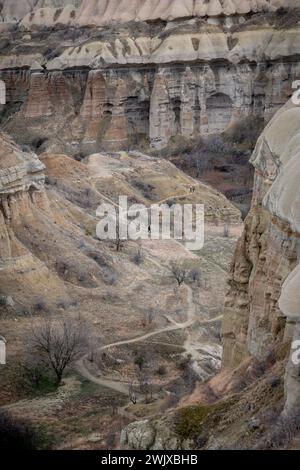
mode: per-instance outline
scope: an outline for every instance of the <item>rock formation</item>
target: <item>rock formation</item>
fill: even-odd
[[[0,12],[0,17],[5,23],[22,21],[23,26],[32,27],[42,25],[51,26],[58,24],[67,25],[71,24],[86,25],[104,25],[114,22],[123,23],[131,21],[151,21],[155,20],[172,21],[177,19],[197,17],[202,18],[206,17],[213,18],[222,16],[243,15],[260,12],[273,12],[282,7],[297,6],[297,0],[180,0],[159,0],[133,0],[129,2],[125,0],[120,1],[112,0],[37,0],[33,1],[25,0],[3,0]]]
[[[266,444],[273,432],[270,428],[265,442],[261,437],[263,427],[260,420],[276,406],[283,419],[290,420],[299,413],[300,396],[299,363],[299,353],[295,354],[295,349],[299,351],[300,333],[299,293],[300,289],[299,238],[300,226],[299,185],[300,132],[299,120],[300,108],[289,101],[272,119],[259,139],[252,157],[252,163],[255,168],[255,186],[251,210],[246,220],[244,232],[238,243],[229,279],[230,289],[226,301],[222,331],[224,351],[222,372],[194,392],[194,397],[187,398],[187,402],[193,404],[196,408],[183,408],[182,412],[189,411],[192,417],[207,405],[207,391],[210,400],[214,400],[213,392],[223,398],[212,407],[207,407],[209,416],[205,423],[200,421],[198,434],[191,431],[182,436],[178,428],[179,410],[170,411],[162,416],[132,423],[122,430],[121,444],[124,448],[161,450],[166,449],[186,449],[199,447],[211,450],[229,448],[236,445],[257,445],[257,438]],[[284,383],[284,398],[281,390],[274,391],[282,379]],[[249,380],[248,387],[244,388],[245,374],[256,377]],[[260,364],[259,376],[254,376],[255,364]],[[242,391],[233,387],[234,383],[242,385]],[[253,429],[261,429],[257,436],[253,435]],[[228,396],[227,386],[229,391],[235,390],[235,394]],[[193,435],[197,443],[188,439]],[[268,410],[268,401],[274,404]],[[295,348],[291,345],[294,341],[298,342]]]
[[[50,272],[42,262],[30,252],[18,237],[17,234],[23,230],[26,225],[28,230],[31,223],[38,218],[37,213],[44,213],[52,216],[48,200],[44,190],[44,166],[34,153],[22,152],[6,135],[1,133],[0,138],[0,287],[0,293],[9,294],[14,300],[19,308],[29,308],[43,296],[46,302],[50,299],[64,298],[66,294],[56,275]]]
[[[202,135],[222,132],[244,117],[252,113],[268,121],[285,102],[291,94],[291,83],[299,77],[299,64],[297,58],[300,41],[300,27],[294,24],[286,30],[277,29],[265,20],[263,25],[245,26],[229,29],[193,19],[175,26],[156,26],[154,33],[151,25],[139,22],[141,30],[136,32],[130,27],[119,28],[117,35],[111,28],[99,38],[87,39],[85,29],[76,30],[77,40],[63,40],[65,32],[59,31],[50,36],[50,43],[41,39],[39,50],[32,46],[32,35],[22,37],[22,53],[16,54],[12,47],[6,46],[1,56],[0,67],[0,78],[5,82],[7,90],[7,106],[1,115],[1,127],[8,132],[20,143],[32,143],[40,129],[40,119],[43,123],[43,140],[55,150],[76,153],[100,150],[98,148],[121,149],[147,142],[157,150],[166,147],[173,136],[181,136],[188,139]],[[15,39],[16,48],[20,47],[19,39]],[[40,34],[38,30],[34,34],[37,39]]]
[[[28,18],[32,18],[37,25],[37,18],[41,17],[45,20],[43,24],[50,22],[48,21],[52,14],[52,22],[58,20],[58,18],[61,14],[64,7],[72,7],[72,11],[81,5],[81,0],[2,0],[0,8],[0,20],[7,23],[12,22],[18,22],[28,15]],[[65,17],[66,23],[68,18]]]
[[[78,11],[77,20],[79,24],[105,24],[115,20],[117,22],[159,20],[170,21],[181,18],[198,16],[199,17],[216,17],[222,15],[247,14],[253,12],[275,11],[282,6],[294,6],[293,1],[285,0],[262,0],[258,1],[244,0],[211,0],[207,1],[201,0],[174,0],[168,1],[166,0],[153,2],[152,0],[139,0],[131,1],[130,6],[126,0],[121,1],[109,0],[83,0],[82,4]]]
[[[256,172],[254,194],[251,211],[246,220],[244,234],[239,242],[231,272],[230,283],[231,288],[227,298],[223,328],[224,353],[223,368],[235,368],[249,355],[264,361],[278,346],[284,342],[290,345],[292,340],[299,340],[299,292],[300,288],[299,267],[299,252],[300,214],[298,193],[300,137],[299,124],[300,108],[290,102],[275,115],[258,141],[252,160]],[[300,398],[299,367],[289,359],[286,375],[286,412],[293,412],[299,406]]]

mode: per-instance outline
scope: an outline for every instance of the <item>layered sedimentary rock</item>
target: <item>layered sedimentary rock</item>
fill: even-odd
[[[244,233],[238,245],[230,277],[230,291],[227,298],[223,328],[224,353],[223,360],[223,368],[235,368],[249,355],[264,361],[282,341],[290,344],[292,340],[300,340],[299,293],[300,289],[299,262],[299,247],[300,219],[299,190],[300,128],[299,124],[300,108],[290,102],[275,115],[258,141],[252,160],[256,170],[254,193],[251,211],[246,221]],[[286,412],[295,411],[300,402],[299,366],[290,359],[287,368],[285,385],[286,389]]]
[[[58,278],[37,258],[33,255],[19,239],[16,233],[31,223],[34,223],[37,213],[51,214],[48,200],[44,190],[44,166],[35,154],[21,151],[5,134],[1,133],[0,138],[0,292],[13,298],[19,308],[28,307],[43,296],[47,302],[49,298],[63,298],[65,294],[65,289],[60,283]]]
[[[104,149],[125,149],[129,146],[149,145],[159,150],[167,146],[173,137],[191,138],[213,133],[221,133],[244,117],[253,114],[268,121],[292,93],[291,83],[300,77],[299,65],[300,29],[295,11],[295,17],[284,30],[277,26],[287,19],[284,12],[264,14],[261,10],[274,10],[282,5],[280,1],[254,2],[230,0],[205,2],[189,0],[185,2],[169,1],[151,2],[137,0],[133,2],[99,1],[41,1],[30,6],[28,1],[17,7],[13,1],[3,3],[2,12],[15,11],[17,17],[23,16],[24,8],[31,8],[21,22],[17,35],[7,32],[1,43],[0,56],[0,77],[5,83],[7,91],[6,108],[0,107],[0,126],[22,144],[30,144],[40,137],[40,142],[56,151],[75,154]],[[100,28],[85,28],[89,18],[93,19]],[[53,20],[61,25],[52,31]],[[212,22],[206,15],[219,16]],[[39,136],[41,121],[43,132]],[[156,18],[154,23],[145,21]],[[80,28],[76,22],[83,22]]]
[[[160,20],[171,21],[177,18],[191,17],[195,16],[202,17],[216,17],[222,15],[246,14],[254,12],[271,11],[275,11],[279,8],[294,5],[294,1],[284,0],[210,0],[206,1],[202,0],[173,0],[169,1],[165,0],[134,0],[129,3],[125,0],[120,1],[112,0],[83,0],[82,4],[78,12],[77,18],[78,24],[104,24],[112,21],[123,22],[135,20],[144,21],[162,19]]]
[[[31,27],[44,25],[51,26],[58,24],[68,25],[72,24],[85,25],[104,25],[114,22],[123,23],[131,21],[151,21],[155,20],[170,21],[183,18],[200,17],[209,17],[213,18],[223,16],[244,15],[261,12],[273,12],[282,7],[297,7],[297,0],[170,0],[133,0],[129,2],[125,0],[39,0],[32,1],[27,0],[4,0],[0,9],[0,19],[4,22],[17,22],[21,20],[24,26]]]
[[[1,21],[6,22],[17,22],[23,19],[26,15],[30,15],[27,18],[35,16],[35,12],[38,10],[39,13],[37,17],[41,16],[39,12],[43,11],[42,17],[43,16],[45,21],[48,22],[49,20],[49,16],[53,13],[57,12],[55,22],[60,15],[57,11],[58,9],[62,9],[67,6],[71,6],[73,10],[81,5],[81,0],[2,0],[0,8],[0,17]]]
[[[193,22],[185,23],[175,30],[163,29],[161,33],[152,36],[147,28],[136,36],[125,28],[116,35],[109,32],[105,39],[91,40],[79,39],[76,46],[68,47],[63,43],[60,47],[63,51],[55,57],[48,59],[49,51],[43,43],[39,52],[31,50],[31,38],[25,54],[3,53],[0,63],[0,78],[5,82],[7,90],[7,105],[2,110],[1,126],[21,143],[31,143],[40,132],[40,122],[43,122],[42,139],[50,145],[55,144],[55,151],[79,152],[96,151],[100,148],[119,149],[145,142],[158,149],[166,147],[172,137],[179,135],[189,139],[201,135],[222,132],[247,115],[254,114],[268,121],[285,102],[291,94],[293,80],[299,79],[300,73],[297,56],[300,45],[300,29],[297,25],[283,32],[268,25],[258,29],[247,28],[237,32],[226,32],[220,27],[204,25],[200,26]]]
[[[199,428],[196,443],[189,439],[183,439],[178,429],[178,415],[172,411],[156,417],[131,423],[121,432],[121,447],[133,449],[150,449],[154,450],[195,448],[195,444],[212,450],[230,448],[243,440],[242,433],[252,437],[254,429],[262,430],[261,419],[252,417],[256,413],[263,417],[266,410],[258,410],[262,383],[268,383],[264,406],[269,401],[284,406],[283,413],[289,418],[299,414],[300,394],[300,373],[299,356],[300,330],[300,266],[299,262],[300,248],[299,238],[300,230],[300,192],[299,188],[300,166],[300,107],[288,102],[273,118],[259,139],[251,160],[256,170],[254,194],[250,213],[246,219],[244,232],[238,244],[231,271],[230,281],[230,291],[227,297],[222,333],[224,349],[223,360],[223,371],[195,393],[192,404],[196,399],[200,408],[195,407],[195,416],[207,398],[204,392],[208,390],[210,399],[214,399],[212,391],[221,393],[222,401],[209,409],[212,417],[208,429],[204,419]],[[232,405],[223,387],[245,378],[246,371],[250,372],[254,364],[260,364],[267,377],[256,377],[252,384],[240,393],[230,394]],[[270,380],[274,380],[274,372],[283,374],[284,363],[277,364],[276,360],[286,363],[286,370],[284,379],[285,399],[281,402],[281,394],[276,398],[276,384],[270,388]],[[290,347],[293,341],[297,341],[296,347]],[[252,416],[247,426],[247,414]],[[248,392],[249,403],[245,397]],[[290,348],[289,358],[286,352]],[[193,439],[193,430],[189,435]],[[204,436],[202,445],[200,436]]]

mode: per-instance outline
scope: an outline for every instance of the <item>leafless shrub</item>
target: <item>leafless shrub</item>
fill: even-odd
[[[153,194],[152,192],[155,188],[151,185],[144,182],[140,180],[133,180],[132,183],[134,187],[138,189],[142,193],[144,197],[151,200],[152,198],[153,200]]]
[[[190,271],[189,276],[190,278],[193,283],[200,285],[202,276],[201,270],[197,269],[198,268],[194,268]]]
[[[94,260],[99,266],[103,267],[107,267],[107,262],[103,254],[99,252],[95,251],[89,251],[88,254],[88,256]]]
[[[64,299],[60,299],[57,303],[57,308],[65,310],[70,306],[70,302],[68,300]]]
[[[153,387],[150,381],[148,372],[150,372],[145,368],[141,370],[138,370],[137,376],[139,387],[140,393],[144,396],[145,400],[146,403],[150,403],[152,401],[153,397]]]
[[[137,398],[133,383],[131,382],[129,386],[129,398],[131,402],[135,405],[137,402]]]
[[[183,267],[175,263],[173,263],[171,267],[171,270],[173,278],[177,281],[178,285],[179,286],[180,286],[184,283],[186,279],[188,274],[187,270]]]
[[[41,313],[43,312],[47,312],[48,310],[48,308],[46,303],[43,298],[39,299],[38,299],[34,305],[34,310]]]
[[[155,309],[151,308],[145,311],[144,312],[144,324],[145,326],[148,325],[150,326],[154,321],[157,315],[157,311]]]
[[[69,319],[64,319],[57,321],[50,319],[45,319],[39,327],[33,328],[31,336],[31,349],[42,362],[53,371],[56,377],[56,385],[60,385],[65,369],[76,361],[85,350],[87,343],[87,324],[80,320],[76,321]]]
[[[143,254],[140,248],[132,257],[131,260],[134,264],[139,265],[143,264],[144,258]]]
[[[117,273],[107,268],[105,268],[104,270],[103,268],[102,274],[101,272],[104,281],[106,284],[111,286],[115,284],[117,281]]]
[[[119,301],[120,299],[118,295],[115,291],[109,290],[108,291],[104,293],[101,297],[101,298],[104,302],[113,304]]]
[[[204,150],[207,154],[208,153],[216,155],[224,155],[230,152],[231,149],[230,146],[226,143],[221,135],[211,135],[206,138],[203,142],[203,152]]]
[[[122,240],[120,236],[120,230],[118,225],[117,224],[116,233],[116,238],[117,239],[113,240],[113,244],[115,245],[116,249],[117,252],[121,251],[124,247],[125,243],[125,240]]]

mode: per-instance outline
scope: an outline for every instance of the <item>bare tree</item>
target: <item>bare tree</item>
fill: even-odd
[[[144,314],[144,324],[145,326],[148,325],[150,326],[154,321],[157,316],[157,312],[153,308],[149,308],[151,309],[145,311]]]
[[[145,369],[139,370],[141,369],[137,369],[137,376],[139,387],[139,389],[141,393],[145,398],[146,403],[148,403],[152,401],[153,397],[153,388],[151,384],[148,372],[148,370],[144,368]]]
[[[185,268],[179,265],[174,263],[171,267],[171,271],[173,276],[177,282],[179,287],[180,285],[184,283],[187,277],[188,272],[187,271]]]
[[[139,248],[137,252],[133,255],[131,259],[133,263],[135,263],[137,265],[143,264],[144,258],[141,248]]]
[[[150,371],[148,359],[146,356],[140,355],[135,358],[134,363],[136,367],[135,368],[139,391],[144,397],[146,402],[147,403],[151,402],[153,398],[153,387],[150,380]]]
[[[45,319],[41,325],[37,329],[33,329],[31,341],[32,351],[39,355],[44,364],[52,369],[56,376],[56,385],[60,385],[65,369],[80,357],[86,349],[87,341],[87,329],[86,324],[80,320],[76,321],[69,319],[64,319],[56,321],[50,319]]]
[[[137,399],[136,392],[135,392],[133,383],[131,382],[129,386],[129,397],[131,402],[135,405],[137,403]]]
[[[118,224],[117,223],[116,234],[116,239],[114,240],[114,244],[116,247],[116,249],[118,252],[122,250],[124,246],[125,242],[125,241],[121,239],[120,234],[120,229]]]

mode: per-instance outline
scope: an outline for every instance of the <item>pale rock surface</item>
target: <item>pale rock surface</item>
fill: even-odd
[[[300,248],[299,242],[300,226],[300,194],[299,190],[300,166],[300,108],[290,102],[278,112],[267,126],[258,142],[251,161],[256,169],[255,188],[251,211],[246,221],[245,231],[238,245],[231,274],[230,284],[231,288],[227,298],[223,328],[223,339],[224,345],[223,368],[236,368],[249,354],[259,359],[266,358],[276,345],[284,341],[300,340],[300,266],[299,262]],[[300,405],[300,393],[299,366],[292,361],[292,349],[286,370],[285,385],[286,398],[285,413],[293,413]]]
[[[22,20],[20,24],[25,28],[30,30],[33,26],[42,27],[52,27],[56,24],[69,25],[74,25],[76,16],[76,10],[73,5],[68,5],[63,8],[58,9],[47,7],[37,9],[33,12],[28,13]]]
[[[268,11],[273,11],[282,6],[294,6],[294,0],[207,0],[162,0],[158,1],[142,0],[135,0],[129,3],[122,1],[117,3],[116,0],[83,0],[82,4],[78,11],[77,20],[79,24],[103,24],[115,21],[125,22],[127,21],[142,20],[142,21],[159,19],[170,21],[186,17],[198,16],[202,17],[206,16],[210,17],[214,17],[222,15],[232,15],[237,13],[242,15],[263,10]]]
[[[1,56],[0,66],[0,70],[8,69],[21,68],[26,68],[26,67],[30,68],[33,63],[37,63],[37,64],[41,65],[45,63],[45,60],[42,54],[38,53],[34,54],[14,55]]]
[[[46,63],[48,70],[59,70],[81,66],[88,66],[92,68],[98,68],[105,65],[146,64],[163,64],[177,62],[186,62],[226,60],[234,64],[246,61],[257,63],[267,60],[278,60],[297,55],[300,45],[300,26],[285,31],[275,30],[271,28],[263,27],[258,30],[250,30],[234,33],[230,36],[221,31],[212,31],[196,33],[174,33],[169,35],[164,39],[157,37],[152,38],[145,36],[131,38],[125,35],[112,40],[88,42],[81,46],[66,48],[60,56]],[[3,59],[8,63],[20,63],[12,56]],[[234,46],[229,48],[229,38]]]
[[[22,24],[27,27],[44,25],[51,26],[59,23],[69,25],[75,22],[81,25],[102,25],[113,22],[125,23],[131,21],[163,20],[169,21],[196,16],[201,17],[216,17],[222,15],[228,16],[236,14],[243,15],[260,11],[275,11],[282,6],[289,6],[294,7],[298,6],[297,0],[177,0],[133,0],[129,2],[125,0],[41,0],[34,2],[28,0],[3,0],[0,15],[3,22],[16,22],[23,19]]]
[[[6,135],[0,133],[0,196],[4,196],[21,191],[27,191],[31,188],[38,190],[43,188],[44,180],[44,176],[43,171],[45,167],[34,153],[21,152]]]
[[[181,440],[172,428],[173,428],[172,418],[166,416],[162,419],[148,420],[133,422],[123,429],[120,438],[120,442],[122,449],[149,450],[178,450],[176,449],[188,450],[192,449],[193,443],[188,440]]]
[[[23,152],[6,134],[0,133],[0,294],[4,293],[14,298],[16,306],[23,305],[31,306],[34,301],[39,301],[42,292],[44,301],[66,298],[66,291],[56,275],[49,271],[45,264],[35,257],[16,236],[16,232],[21,231],[23,224],[32,224],[39,213],[52,217],[48,199],[44,190],[45,177],[44,172],[45,167],[33,152]]]
[[[67,6],[71,6],[73,10],[77,8],[81,4],[82,0],[39,0],[35,1],[29,0],[1,0],[2,8],[0,11],[0,19],[5,22],[15,22],[21,20],[28,15],[35,12],[36,10],[45,9],[46,16],[44,18],[45,22],[48,23],[50,19],[46,17],[51,9],[50,16],[54,14],[57,10],[63,8]],[[38,14],[35,20],[37,23],[40,15]]]

